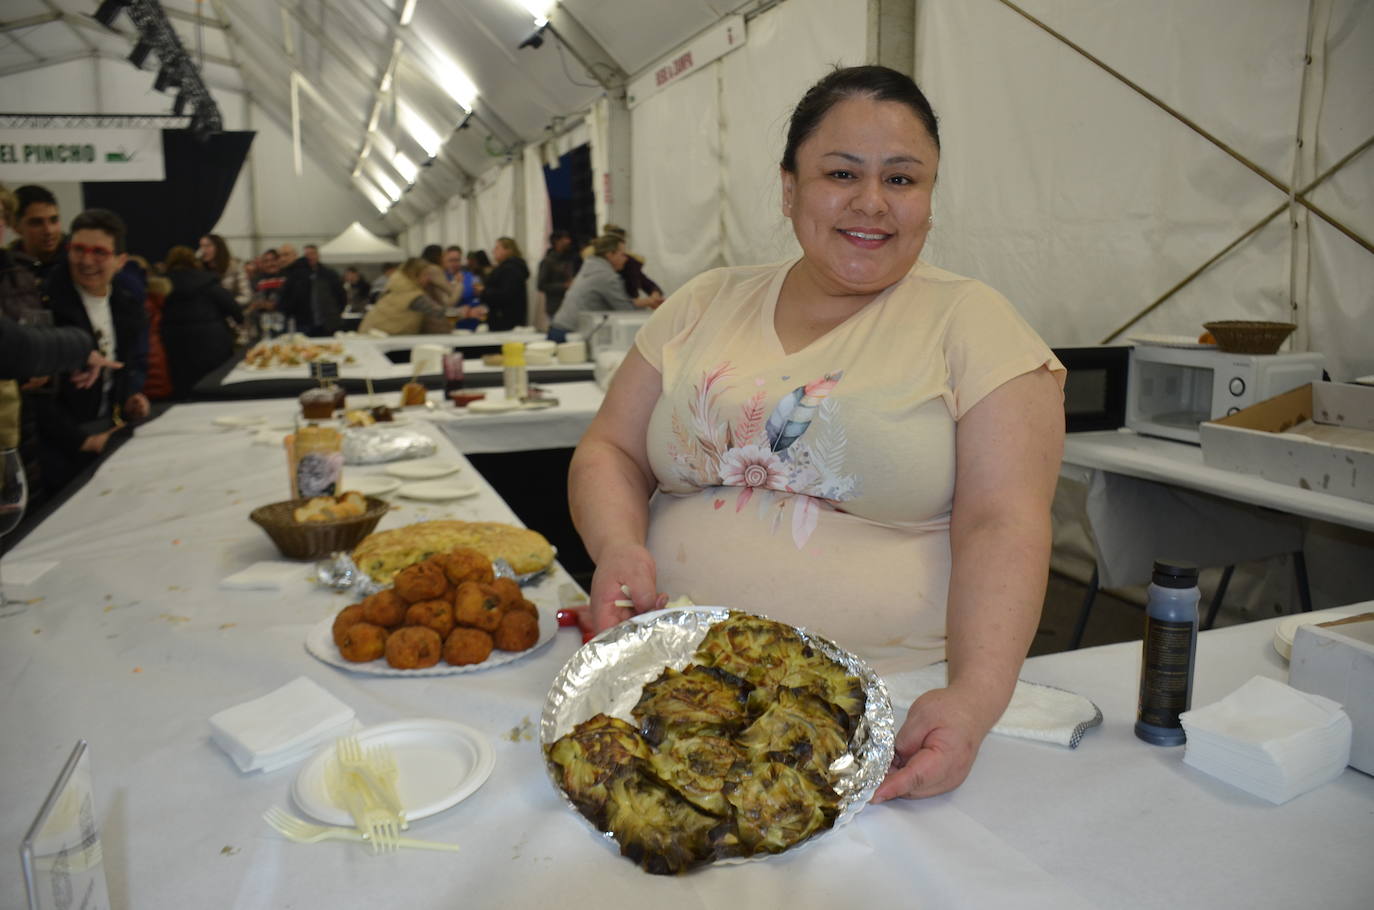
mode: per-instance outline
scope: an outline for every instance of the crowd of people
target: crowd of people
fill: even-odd
[[[233,359],[237,349],[284,332],[326,337],[345,327],[347,318],[360,319],[359,330],[395,334],[443,333],[484,323],[493,331],[508,330],[527,321],[530,269],[516,239],[500,236],[488,252],[431,244],[416,258],[386,265],[372,282],[356,266],[337,271],[321,261],[318,246],[284,243],[241,261],[219,234],[205,234],[194,245],[174,245],[157,264],[128,252],[125,222],[115,212],[90,208],[64,225],[56,196],[44,186],[25,185],[11,192],[0,186],[4,231],[15,236],[0,251],[0,448],[22,447],[33,500],[55,493],[92,463],[127,422],[149,416],[153,400],[190,400],[198,383]],[[556,230],[538,269],[537,285],[557,341],[575,327],[577,312],[658,305],[661,290],[643,274],[642,261],[625,253],[623,229],[607,224],[603,234],[579,252],[571,233]]]

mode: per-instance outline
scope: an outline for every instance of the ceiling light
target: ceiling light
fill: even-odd
[[[368,199],[381,214],[385,214],[392,205],[384,194],[378,190],[374,184],[364,179],[355,179],[355,185]]]
[[[152,46],[146,39],[140,38],[135,45],[127,59],[133,64],[135,68],[141,70],[152,50]]]
[[[369,173],[370,177],[393,202],[399,200],[402,194],[401,188],[392,180],[374,167]]]
[[[128,0],[103,0],[94,15],[95,19],[101,24],[113,30],[113,23],[120,13],[128,4]]]
[[[431,126],[412,108],[403,102],[398,105],[398,119],[401,125],[416,141],[429,157],[435,157],[441,148],[444,140],[437,131]]]
[[[405,4],[402,10],[399,21],[400,26],[404,27],[409,25],[414,13],[416,5],[416,0],[406,0]]]
[[[413,184],[418,173],[419,167],[407,156],[401,152],[397,152],[391,160],[396,170],[408,184]]]
[[[557,4],[554,0],[519,0],[520,5],[530,13],[534,20],[536,28],[541,28],[548,23],[548,15]],[[532,46],[538,47],[538,43]]]
[[[442,54],[430,49],[428,67],[432,80],[441,87],[466,111],[471,111],[478,95],[477,87],[459,67]]]

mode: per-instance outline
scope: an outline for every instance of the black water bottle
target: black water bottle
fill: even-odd
[[[1138,715],[1134,731],[1141,740],[1157,745],[1182,745],[1186,737],[1178,716],[1190,709],[1198,628],[1198,605],[1200,598],[1197,567],[1173,562],[1155,561],[1148,594],[1142,655]]]

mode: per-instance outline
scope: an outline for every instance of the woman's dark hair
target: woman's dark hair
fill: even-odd
[[[917,116],[931,137],[938,151],[940,147],[937,118],[927,99],[911,77],[884,66],[867,65],[835,69],[811,87],[798,103],[791,116],[781,167],[792,174],[796,172],[796,153],[799,146],[814,133],[825,116],[836,103],[850,98],[861,97],[904,104]]]
[[[169,250],[165,260],[166,270],[170,272],[180,270],[197,270],[201,267],[195,251],[185,245],[176,245]]]
[[[223,277],[228,270],[231,262],[231,257],[225,240],[218,234],[207,234],[206,236],[210,241],[215,250],[213,258],[206,266],[210,270]]]
[[[424,247],[419,258],[423,259],[435,265],[441,265],[442,261],[443,247],[437,244],[431,244]]]
[[[467,261],[472,271],[480,276],[484,277],[491,268],[491,261],[487,253],[482,249],[470,251],[467,256]]]

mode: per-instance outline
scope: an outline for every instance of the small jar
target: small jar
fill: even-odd
[[[524,343],[509,342],[502,345],[503,367],[503,381],[505,396],[508,401],[519,402],[528,396],[528,377],[525,356]]]

